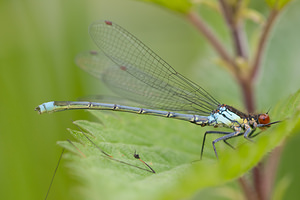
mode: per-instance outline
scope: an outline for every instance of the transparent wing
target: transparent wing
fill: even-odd
[[[125,98],[154,109],[161,109],[173,111],[180,111],[197,114],[208,114],[218,106],[219,102],[215,99],[201,87],[186,78],[177,72],[161,58],[131,34],[119,26],[111,22],[105,21],[93,23],[90,27],[89,31],[92,38],[96,44],[103,52],[88,52],[80,54],[76,60],[77,64],[83,69],[102,80],[109,88],[117,94]]]

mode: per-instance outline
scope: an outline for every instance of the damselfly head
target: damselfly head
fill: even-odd
[[[266,114],[261,114],[258,116],[258,120],[259,124],[266,124],[270,123],[270,118],[268,114],[269,113],[264,113]]]

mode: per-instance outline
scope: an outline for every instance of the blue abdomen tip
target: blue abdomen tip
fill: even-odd
[[[50,111],[54,110],[55,106],[54,107],[54,103],[53,101],[51,102],[44,103],[35,108],[35,110],[39,112],[41,114],[47,112],[52,112]]]

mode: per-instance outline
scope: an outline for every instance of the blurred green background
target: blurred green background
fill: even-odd
[[[70,138],[66,128],[73,127],[71,120],[92,118],[87,112],[81,111],[62,112],[51,115],[44,115],[40,116],[33,110],[36,106],[46,101],[59,100],[75,100],[79,97],[91,94],[105,94],[105,90],[102,91],[101,83],[88,75],[75,66],[74,59],[79,52],[91,49],[96,49],[88,35],[88,27],[91,22],[101,19],[107,19],[117,23],[135,35],[167,61],[177,70],[203,86],[218,99],[223,102],[243,108],[242,100],[239,94],[239,89],[228,73],[215,64],[216,55],[201,36],[181,15],[151,4],[137,1],[125,0],[102,0],[72,1],[46,0],[42,1],[32,0],[1,0],[0,5],[0,137],[0,193],[1,199],[43,199],[45,195],[59,156],[62,149],[56,145],[56,141]],[[260,111],[266,111],[279,100],[296,91],[300,88],[300,81],[299,77],[300,45],[299,39],[300,31],[300,1],[294,1],[285,10],[274,28],[257,86],[257,104]],[[300,173],[300,162],[297,154],[300,150],[300,135],[288,139],[279,169],[278,180],[288,175],[292,181],[285,195],[285,199],[296,199],[299,187]],[[76,182],[65,166],[65,161],[62,161],[50,194],[49,199],[69,199]],[[230,39],[220,16],[206,7],[200,9],[203,18],[212,23],[225,45],[230,46]],[[258,30],[254,23],[248,22],[247,29],[251,34],[248,39],[252,42]],[[268,10],[264,2],[256,1],[251,5],[266,15]]]

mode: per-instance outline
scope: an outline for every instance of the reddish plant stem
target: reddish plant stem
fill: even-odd
[[[224,18],[227,23],[228,27],[231,32],[231,34],[236,53],[236,57],[242,57],[247,60],[247,48],[244,31],[241,20],[238,20],[236,15],[240,8],[241,2],[236,3],[238,4],[232,5],[228,4],[225,0],[219,0],[220,7],[223,12]],[[253,86],[252,82],[247,79],[249,78],[242,77],[238,68],[237,66],[236,69],[235,74],[240,86],[242,91],[241,92],[243,95],[244,102],[248,113],[253,113],[255,110],[254,94],[253,90]]]
[[[237,13],[239,9],[240,3],[236,4],[236,8],[231,6],[223,0],[219,0],[220,6],[224,16],[224,18],[231,32],[231,36],[233,41],[233,45],[235,48],[236,56],[240,57],[247,58],[247,47],[245,37],[245,35],[242,22],[241,21],[237,19],[236,13]]]
[[[263,170],[264,166],[262,162],[259,162],[257,166],[253,168],[252,172],[253,180],[253,185],[257,195],[258,200],[262,200],[264,199],[263,196],[263,190],[262,192],[263,186],[262,188],[263,182],[263,175],[264,177]]]
[[[192,12],[188,13],[187,17],[192,24],[204,35],[211,45],[223,60],[227,62],[229,70],[234,74],[238,81],[241,88],[246,108],[249,113],[254,113],[255,109],[255,106],[253,86],[261,64],[261,62],[269,34],[272,27],[279,12],[278,10],[272,10],[260,37],[250,73],[244,77],[240,72],[238,65],[230,56],[222,44],[215,35],[207,24],[196,13]],[[253,186],[243,177],[239,178],[240,185],[244,192],[247,199],[250,200],[265,200],[270,198],[275,175],[279,160],[282,148],[279,148],[272,153],[265,167],[261,162],[252,170],[253,180]],[[224,17],[231,32],[232,37],[237,57],[242,57],[247,59],[247,48],[244,31],[242,24],[242,22],[238,22],[235,15],[239,7],[228,7],[226,0],[219,0],[221,9],[222,9]]]
[[[248,113],[254,113],[255,109],[255,98],[253,89],[253,85],[251,81],[248,81],[248,79],[242,79],[239,77],[238,77],[239,82],[242,92],[245,106]]]
[[[264,165],[263,163],[259,163],[252,171],[254,188],[258,196],[258,199],[265,200],[270,198],[271,193],[275,174],[279,160],[279,155],[280,153],[275,153],[278,157],[276,158],[272,158],[272,153],[269,159],[271,159],[272,164],[274,164],[274,166],[268,165],[270,164]],[[264,53],[265,48],[267,43],[267,40],[269,37],[271,29],[279,12],[278,10],[272,10],[269,16],[261,35],[258,44],[256,52],[254,58],[254,60],[250,74],[249,79],[250,82],[255,82],[260,66],[261,68],[261,63]],[[267,172],[272,172],[271,174]]]
[[[203,21],[201,17],[194,12],[191,12],[187,14],[187,16],[188,20],[196,27],[198,31],[200,31],[219,55],[222,59],[228,63],[229,63],[228,67],[230,68],[229,70],[233,71],[234,69],[235,63],[227,52],[225,48],[219,40],[215,35],[208,25]]]
[[[247,180],[246,180],[244,176],[242,178],[241,176],[238,180],[240,186],[244,192],[245,194],[246,199],[249,200],[257,200],[257,198],[256,194],[253,190],[253,189],[249,184]]]
[[[260,37],[255,54],[251,72],[250,77],[251,80],[254,81],[258,73],[260,67],[266,44],[269,37],[270,31],[279,13],[279,10],[277,10],[273,9],[270,14],[267,20],[264,28]]]
[[[254,95],[253,88],[253,84],[258,73],[265,48],[270,31],[273,24],[279,11],[273,10],[270,15],[268,19],[265,27],[260,38],[257,49],[254,59],[254,63],[251,71],[248,77],[243,77],[239,76],[238,71],[236,71],[237,78],[240,84],[242,91],[246,108],[249,114],[255,111]],[[253,188],[255,191],[256,197],[251,193],[249,191],[249,183],[242,177],[238,180],[248,200],[249,199],[258,199],[262,200],[269,199],[271,192],[273,184],[274,179],[274,175],[277,167],[273,167],[272,173],[265,173],[265,169],[264,164],[260,163],[252,170],[253,180]],[[230,30],[233,41],[234,47],[235,45],[236,56],[247,58],[246,48],[244,36],[244,31],[241,22],[237,21],[235,17],[237,10],[232,7],[225,2],[225,0],[219,0],[221,9],[222,9],[224,17]],[[276,166],[278,165],[278,159],[270,158],[272,163]],[[268,165],[266,168],[270,167]]]
[[[268,158],[267,162],[265,164],[264,170],[263,172],[264,176],[262,180],[263,182],[261,186],[262,186],[262,195],[263,199],[271,199],[271,196],[274,183],[275,179],[277,173],[276,173],[283,149],[283,145],[280,145],[273,150]]]
[[[232,33],[234,42],[236,49],[236,53],[237,55],[246,59],[248,58],[247,51],[247,46],[245,41],[245,37],[246,39],[244,32],[243,25],[240,21],[240,23],[236,24],[234,28],[232,29]]]
[[[259,200],[266,200],[271,199],[271,196],[275,178],[276,174],[276,173],[283,148],[282,144],[281,146],[275,148],[271,153],[266,163],[259,163],[253,170],[253,184]]]

